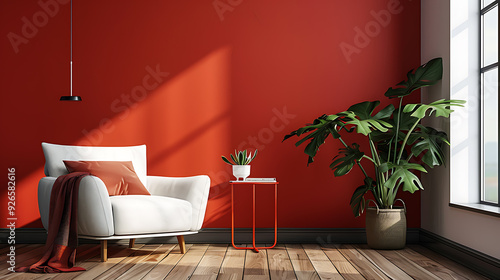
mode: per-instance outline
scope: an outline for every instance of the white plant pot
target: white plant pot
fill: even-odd
[[[239,182],[239,178],[242,178],[243,182],[250,174],[250,165],[233,165],[232,167],[233,171],[233,175]]]

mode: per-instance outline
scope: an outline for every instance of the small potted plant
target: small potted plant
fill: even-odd
[[[232,165],[233,174],[237,179],[242,178],[243,182],[250,174],[250,162],[252,162],[257,154],[258,150],[256,149],[253,156],[251,152],[247,152],[247,150],[239,151],[235,151],[234,155],[230,154],[231,161],[224,156],[222,156],[222,160],[228,164]]]
[[[446,133],[421,124],[421,120],[432,115],[436,117],[448,117],[454,111],[449,107],[462,105],[466,102],[461,100],[438,100],[428,104],[403,104],[403,98],[419,88],[433,85],[442,78],[442,58],[436,58],[407,73],[408,79],[387,90],[385,96],[391,98],[399,98],[399,108],[391,104],[374,113],[381,101],[363,102],[353,105],[345,111],[330,115],[323,115],[316,119],[312,123],[296,130],[285,136],[284,141],[292,136],[303,137],[294,145],[298,146],[307,142],[304,152],[308,155],[308,164],[312,162],[321,145],[325,143],[329,136],[340,141],[342,147],[330,166],[336,176],[347,175],[355,165],[364,173],[364,183],[355,190],[350,201],[350,205],[355,216],[361,215],[367,206],[365,195],[369,192],[373,194],[376,208],[368,208],[366,219],[366,230],[368,245],[376,249],[399,249],[405,246],[406,234],[406,224],[405,209],[394,206],[399,189],[413,193],[424,188],[414,171],[427,172],[426,167],[431,168],[445,164],[444,144],[449,144]],[[354,132],[364,135],[368,139],[364,151],[359,143],[348,144],[341,135]],[[365,163],[373,165],[374,176],[370,176]]]

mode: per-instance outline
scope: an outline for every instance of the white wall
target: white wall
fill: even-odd
[[[421,0],[421,61],[425,62],[435,57],[443,57],[443,79],[439,84],[422,91],[422,102],[426,103],[442,98],[463,99],[467,100],[466,107],[457,109],[449,120],[441,118],[427,122],[447,132],[452,144],[449,151],[451,158],[446,167],[435,168],[422,177],[422,181],[425,188],[421,195],[421,227],[429,231],[494,257],[500,259],[500,243],[498,239],[500,231],[500,218],[451,207],[449,202],[466,203],[479,202],[479,141],[478,103],[476,98],[478,93],[478,37],[479,29],[477,18],[479,8],[476,0]]]

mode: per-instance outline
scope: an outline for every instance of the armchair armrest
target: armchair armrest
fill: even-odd
[[[113,218],[111,204],[106,187],[100,178],[93,176],[87,176],[81,180],[79,188],[78,207],[78,233],[83,235],[98,236],[110,236],[114,234]],[[50,199],[52,188],[57,178],[55,177],[44,177],[39,181],[38,190],[38,201],[41,218],[43,226],[47,231],[49,221]]]
[[[210,178],[205,175],[198,175],[200,176],[184,177],[172,177],[150,176],[147,177],[147,187],[151,194],[154,195],[171,197],[185,200],[191,203],[193,209],[192,213],[193,213],[192,225],[191,230],[199,230],[202,226],[205,214],[208,197],[210,186]]]

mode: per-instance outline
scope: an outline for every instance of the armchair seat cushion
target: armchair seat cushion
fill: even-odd
[[[145,234],[152,233],[183,231],[187,231],[191,229],[192,211],[192,207],[191,203],[185,200],[161,196],[126,195],[124,196],[113,196],[109,198],[111,203],[114,223],[114,231],[115,235]]]

